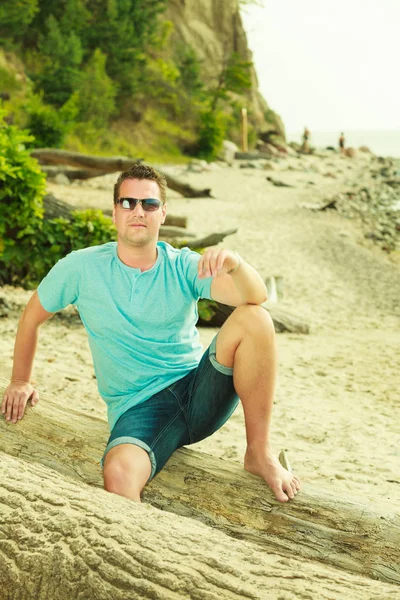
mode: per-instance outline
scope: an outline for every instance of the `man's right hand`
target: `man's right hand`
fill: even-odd
[[[1,409],[2,414],[5,414],[6,420],[15,423],[23,417],[27,401],[30,400],[33,407],[35,406],[39,400],[39,393],[30,383],[22,382],[11,382],[5,391]]]

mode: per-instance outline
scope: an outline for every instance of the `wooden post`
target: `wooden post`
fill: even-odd
[[[241,112],[242,134],[242,152],[248,152],[248,135],[247,114],[247,109],[242,107]]]

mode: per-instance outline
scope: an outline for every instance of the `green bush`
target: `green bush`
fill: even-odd
[[[40,97],[35,96],[27,103],[27,127],[32,136],[30,145],[39,148],[50,147],[61,148],[69,128],[67,123],[63,120],[62,115],[57,109],[50,105],[42,104]]]
[[[212,160],[215,158],[222,146],[226,131],[226,120],[224,114],[214,111],[208,110],[201,113],[200,118],[201,122],[199,132],[197,144],[198,156],[207,160]]]
[[[96,210],[76,211],[71,214],[71,219],[60,218],[44,219],[43,198],[45,191],[45,177],[36,161],[30,155],[25,145],[33,140],[30,135],[4,122],[4,110],[0,113],[0,284],[16,284],[31,288],[36,286],[56,261],[72,250],[107,242],[115,238],[115,229],[111,219]]]

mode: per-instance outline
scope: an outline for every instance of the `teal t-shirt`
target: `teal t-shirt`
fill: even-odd
[[[72,252],[57,263],[39,285],[38,294],[43,308],[49,312],[56,312],[71,304],[76,306],[88,335],[100,395],[107,404],[110,430],[126,410],[144,401],[185,375],[198,365],[202,352],[198,331],[195,326],[198,318],[197,302],[200,297],[210,299],[211,278],[198,279],[197,268],[200,255],[187,248],[179,250],[164,242],[157,243],[158,254],[156,262],[150,270],[145,271],[125,265],[118,257],[116,241],[105,244]]]

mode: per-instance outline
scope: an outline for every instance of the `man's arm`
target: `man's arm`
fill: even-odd
[[[45,310],[40,303],[37,292],[35,292],[29,301],[21,317],[18,327],[14,349],[14,360],[11,381],[4,394],[1,410],[2,414],[5,414],[6,419],[15,423],[23,417],[27,401],[30,399],[33,406],[38,402],[39,394],[30,383],[32,368],[37,344],[40,325],[47,320],[54,314]]]
[[[202,256],[198,265],[198,274],[199,278],[209,277],[214,276],[211,286],[211,296],[213,300],[232,306],[238,306],[246,304],[254,304],[258,305],[267,300],[267,289],[258,272],[235,253],[231,251],[215,247],[208,249]]]

